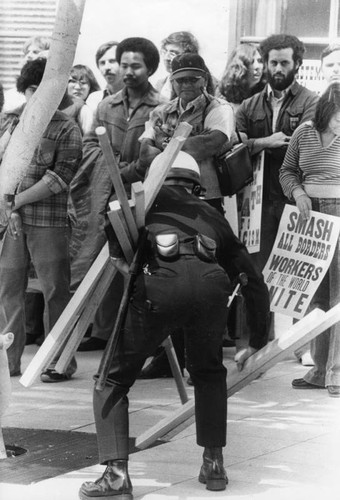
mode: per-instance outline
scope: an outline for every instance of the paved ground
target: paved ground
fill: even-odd
[[[202,451],[195,443],[195,432],[194,425],[189,426],[169,442],[132,454],[130,462],[130,473],[134,487],[134,498],[146,500],[188,500],[220,498],[232,500],[283,500],[340,499],[340,399],[330,398],[326,390],[292,390],[291,380],[304,374],[306,370],[295,358],[289,357],[228,400],[228,444],[224,454],[230,483],[225,492],[209,492],[197,480]],[[92,376],[98,364],[101,352],[78,353],[79,369],[75,378],[65,383],[53,385],[38,383],[28,389],[21,386],[18,379],[13,378],[13,392],[12,403],[3,419],[3,427],[71,430],[75,432],[94,432],[91,397],[92,385]],[[131,436],[137,436],[181,405],[172,379],[148,381],[138,380],[130,394]],[[80,484],[86,480],[93,480],[101,475],[104,467],[96,465],[25,486],[6,482],[0,483],[0,500],[77,500]],[[36,346],[28,346],[25,351],[23,363],[25,368],[37,350]],[[233,364],[233,349],[224,349],[225,362],[228,367]],[[193,389],[188,387],[189,397],[193,397]]]

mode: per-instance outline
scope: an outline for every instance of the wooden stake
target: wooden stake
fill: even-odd
[[[126,221],[126,223],[130,233],[132,242],[136,243],[138,239],[138,232],[135,219],[134,218],[130,207],[129,202],[121,177],[118,164],[111,147],[105,127],[97,127],[96,132],[106,161],[106,165],[110,174],[117,198],[119,202]]]
[[[99,254],[73,296],[49,334],[31,362],[26,369],[20,380],[21,384],[27,387],[31,385],[44,369],[58,353],[78,320],[92,293],[103,273],[108,267],[112,265],[109,258],[108,245],[106,244]]]
[[[131,199],[134,205],[135,209],[135,216],[136,224],[138,229],[144,227],[145,223],[145,195],[143,186],[142,182],[132,183],[131,190]]]
[[[108,245],[106,244],[94,262],[60,317],[35,356],[27,368],[20,380],[21,384],[27,387],[33,384],[42,371],[60,351],[60,350],[65,343],[70,333],[88,305],[91,295],[107,266],[111,265],[109,257]],[[164,162],[157,175],[148,182],[143,184],[143,188],[145,193],[145,211],[150,207],[160,188],[168,171],[176,157],[184,142],[184,137],[188,136],[192,128],[189,124],[183,123],[178,128],[177,132],[183,134],[178,138],[173,138],[167,147],[168,152]],[[76,339],[69,339],[70,345],[75,346],[79,338],[77,330],[75,334]],[[119,188],[118,190],[125,205],[126,193]],[[131,211],[128,199],[128,206],[126,212]],[[113,167],[118,168],[116,161],[114,160]],[[156,179],[162,174],[162,182]],[[68,350],[67,357],[72,351]],[[100,135],[105,136],[105,132]],[[148,202],[146,199],[148,195]]]
[[[163,342],[162,344],[164,348],[167,355],[170,366],[177,388],[182,404],[185,404],[189,400],[186,389],[184,385],[183,379],[178,361],[171,337],[169,335]]]
[[[319,309],[316,309],[295,324],[283,335],[279,338],[267,344],[264,348],[257,352],[247,360],[242,371],[238,372],[236,368],[228,373],[228,397],[240,390],[269,369],[288,355],[304,345],[331,326],[340,321],[340,304],[325,312]],[[193,421],[190,420],[194,414],[195,402],[191,400],[177,410],[169,417],[167,417],[137,438],[136,442],[136,446],[141,449],[145,449],[157,440],[170,432],[173,436],[177,434],[176,428],[183,429],[186,427],[185,422],[189,424]]]
[[[89,325],[93,320],[97,310],[100,304],[115,276],[117,271],[113,265],[108,265],[98,281],[97,285],[88,301],[87,305],[84,309],[72,333],[69,338],[55,367],[55,370],[60,373],[64,373],[82,340]]]
[[[171,140],[162,154],[163,156],[163,165],[157,170],[153,170],[152,174],[149,174],[143,184],[145,195],[145,212],[147,213],[154,201],[160,189],[163,184],[168,172],[175,160],[185,141],[189,136],[193,127],[184,121],[178,127],[174,136]]]
[[[122,213],[121,209],[116,208],[108,212],[108,216],[112,225],[114,228],[116,236],[119,242],[125,258],[128,263],[132,262],[134,254],[134,249],[133,249],[130,241],[129,236],[124,226],[124,220],[122,220]]]

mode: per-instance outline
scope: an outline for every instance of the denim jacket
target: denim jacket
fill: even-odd
[[[128,100],[125,86],[120,92],[106,98],[99,103],[93,125],[91,131],[84,136],[84,155],[96,150],[100,151],[99,141],[94,130],[99,126],[103,126],[106,128],[111,146],[115,154],[119,155],[120,159],[121,174],[124,181],[129,184],[144,179],[145,172],[141,167],[139,161],[139,154],[140,144],[138,140],[144,131],[146,121],[148,120],[150,112],[160,103],[159,93],[149,84],[148,90],[130,115],[128,113]],[[103,168],[106,168],[104,160],[100,152],[98,161],[102,163]]]

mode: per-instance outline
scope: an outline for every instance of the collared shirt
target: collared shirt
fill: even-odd
[[[140,144],[138,140],[144,130],[145,122],[148,120],[150,112],[160,103],[160,97],[158,92],[149,84],[147,90],[131,113],[129,115],[129,104],[127,91],[125,87],[120,91],[115,94],[108,97],[99,103],[93,124],[90,132],[84,136],[84,155],[97,151],[99,165],[106,170],[106,166],[95,130],[99,126],[105,126],[112,149],[116,155],[119,155],[121,165],[121,174],[124,181],[130,184],[144,179],[145,172],[140,165],[139,158],[139,154]]]
[[[272,129],[273,133],[274,133],[276,129],[276,125],[279,113],[282,105],[291,86],[285,89],[281,92],[281,96],[279,98],[275,96],[274,92],[269,83],[268,85],[268,98],[271,104],[271,106],[273,111],[272,124]]]
[[[168,103],[160,105],[151,113],[149,122],[146,123],[145,132],[141,138],[146,138],[154,140],[156,148],[164,150],[164,143],[170,140],[175,130],[180,122],[187,122],[193,127],[190,135],[195,136],[200,134],[205,130],[217,130],[222,132],[226,137],[226,141],[230,139],[234,130],[234,117],[232,107],[224,100],[220,100],[211,96],[211,102],[208,104],[206,99],[202,94],[188,104],[184,111],[178,97]],[[220,198],[221,196],[213,155],[210,153],[206,158],[199,161],[198,164],[200,168],[201,182],[206,191],[205,195],[205,199]],[[218,154],[217,150],[214,154]]]
[[[21,192],[35,185],[38,181],[43,180],[53,194],[49,197],[39,201],[22,206],[19,210],[23,223],[34,226],[45,227],[64,227],[68,225],[67,212],[68,187],[78,168],[82,155],[82,137],[78,126],[62,112],[57,111],[47,127],[30,163],[27,173],[18,186],[17,193]]]

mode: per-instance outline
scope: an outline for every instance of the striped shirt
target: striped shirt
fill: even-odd
[[[68,225],[67,212],[68,187],[78,168],[82,155],[82,139],[80,130],[77,124],[63,113],[57,111],[45,131],[39,145],[36,149],[26,174],[18,186],[17,193],[22,192],[34,185],[42,179],[53,194],[49,197],[36,202],[22,206],[19,210],[23,223],[34,226],[45,227],[64,227]]]
[[[293,199],[302,194],[307,194],[312,197],[323,198],[340,198],[340,136],[336,136],[326,148],[322,144],[320,135],[311,122],[306,122],[298,127],[294,133],[290,141],[280,172],[280,181],[284,192],[287,197]]]

